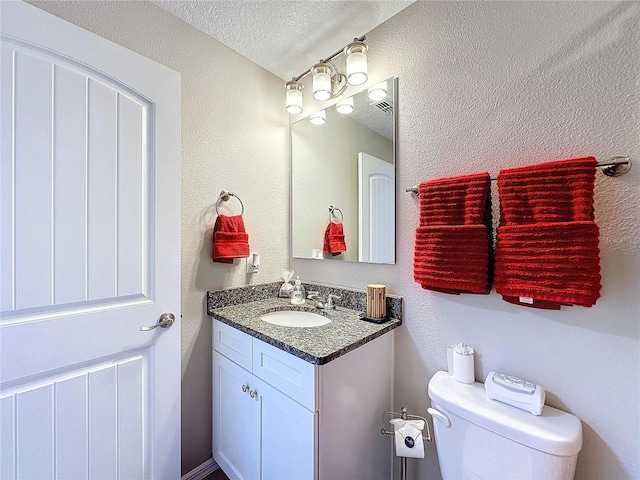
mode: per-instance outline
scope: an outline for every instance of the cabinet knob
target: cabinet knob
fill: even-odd
[[[243,384],[242,387],[242,391],[245,393],[249,390],[249,386],[245,384]]]
[[[257,395],[257,391],[252,389],[252,390],[249,391],[249,394],[251,398],[255,398]]]

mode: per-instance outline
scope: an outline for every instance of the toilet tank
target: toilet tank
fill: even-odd
[[[429,382],[428,392],[433,409],[441,413],[443,417],[434,412],[433,422],[441,473],[444,480],[461,479],[510,480],[523,479],[573,479],[578,454],[582,446],[582,430],[580,420],[573,415],[545,405],[540,416],[535,416],[523,410],[487,398],[483,383],[465,384],[456,381],[446,372],[437,372]]]

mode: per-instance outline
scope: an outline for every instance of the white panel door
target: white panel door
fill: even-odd
[[[395,263],[395,200],[394,165],[364,152],[358,152],[359,226],[358,238],[359,244],[359,261],[377,263]]]
[[[0,229],[0,479],[139,479],[144,478],[173,479],[180,478],[180,166],[180,76],[174,71],[22,2],[1,2],[0,167],[1,224]],[[154,325],[163,312],[172,312],[179,319],[170,327],[141,332],[140,326]]]

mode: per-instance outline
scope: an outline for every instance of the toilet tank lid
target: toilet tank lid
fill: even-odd
[[[435,374],[429,382],[428,393],[434,408],[438,407],[468,421],[514,441],[546,453],[561,456],[570,456],[578,454],[582,447],[582,428],[580,420],[574,416],[545,404],[541,415],[537,416],[509,405],[487,398],[483,383],[464,384],[457,381],[446,372],[440,371]]]

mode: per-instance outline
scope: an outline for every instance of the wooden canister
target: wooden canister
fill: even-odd
[[[369,284],[367,287],[367,308],[366,315],[371,318],[382,318],[386,316],[386,286],[381,284]]]

